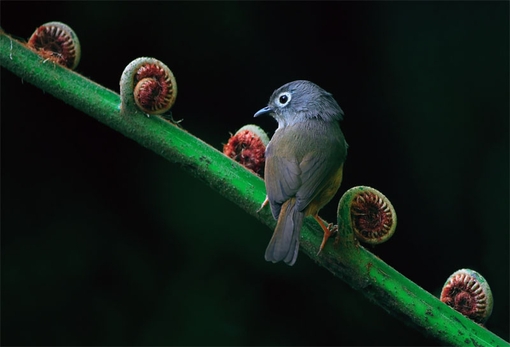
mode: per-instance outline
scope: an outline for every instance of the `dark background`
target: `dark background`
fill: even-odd
[[[277,126],[273,119],[253,119],[252,114],[266,104],[273,90],[290,80],[309,79],[332,93],[346,114],[342,127],[350,147],[340,192],[320,215],[334,221],[337,202],[346,189],[356,185],[371,185],[384,193],[395,206],[400,222],[393,240],[373,250],[378,256],[437,297],[447,276],[462,267],[477,270],[490,282],[496,306],[486,328],[509,340],[509,71],[508,2],[100,2],[1,2],[1,26],[6,32],[27,40],[38,25],[57,19],[73,27],[82,44],[82,59],[76,71],[117,92],[123,67],[139,56],[152,56],[168,64],[177,78],[179,93],[173,114],[189,132],[220,149],[231,133],[248,123],[257,123],[271,135]],[[272,231],[204,184],[152,152],[2,69],[1,73],[2,239],[1,250],[2,312],[2,345],[438,345],[394,318],[302,254],[294,267],[264,262],[263,255]]]

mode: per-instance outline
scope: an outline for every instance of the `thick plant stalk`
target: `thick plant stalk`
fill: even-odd
[[[139,110],[120,111],[121,100],[118,94],[68,69],[55,64],[42,63],[44,59],[1,31],[0,36],[0,64],[21,78],[60,99],[173,162],[181,164],[182,168],[207,183],[214,189],[238,205],[273,230],[276,223],[268,209],[256,212],[265,198],[265,188],[263,180],[207,144],[170,122],[155,116],[148,117]],[[341,200],[338,211],[340,241],[336,248],[332,243],[328,244],[320,255],[315,255],[322,238],[322,230],[311,217],[306,219],[302,230],[301,249],[316,262],[360,291],[372,301],[408,324],[448,345],[465,346],[510,346],[507,342],[444,304],[361,246],[353,236],[350,205],[357,189],[363,191],[366,187],[348,190]]]

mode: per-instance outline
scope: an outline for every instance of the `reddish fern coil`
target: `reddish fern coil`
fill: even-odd
[[[162,64],[152,63],[143,65],[139,68],[135,75],[135,85],[134,94],[135,102],[142,110],[148,114],[152,114],[156,115],[165,113],[172,107],[176,99],[177,91],[175,78],[170,70]]]
[[[262,177],[264,172],[265,162],[265,149],[269,141],[266,133],[259,127],[255,125],[246,125],[236,132],[223,147],[223,153],[255,173]]]
[[[26,45],[47,60],[50,60],[56,63],[67,67],[71,69],[75,69],[80,61],[81,53],[81,47],[78,38],[72,29],[64,23],[58,22],[48,22],[37,28],[28,41]]]

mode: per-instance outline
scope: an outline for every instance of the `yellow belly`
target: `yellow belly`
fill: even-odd
[[[335,174],[330,178],[328,183],[325,184],[322,190],[311,202],[308,206],[305,211],[305,215],[317,215],[319,210],[323,208],[334,196],[338,190],[342,181],[343,175],[343,163]]]

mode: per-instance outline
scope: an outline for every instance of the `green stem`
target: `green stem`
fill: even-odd
[[[120,112],[121,101],[119,95],[68,69],[52,63],[44,63],[42,58],[1,31],[0,36],[0,64],[20,77],[143,145],[172,162],[178,163],[187,171],[207,183],[214,189],[238,205],[272,229],[276,224],[267,208],[258,213],[256,211],[265,198],[265,189],[263,180],[207,144],[175,125],[159,117],[148,117],[140,111]],[[312,259],[365,295],[372,301],[424,333],[431,335],[449,345],[510,346],[507,342],[447,306],[355,242],[350,227],[349,205],[353,190],[344,195],[339,206],[338,222],[341,227],[342,241],[337,249],[329,243],[320,255],[316,254],[322,239],[322,230],[310,217],[306,219],[302,231],[301,249]]]

